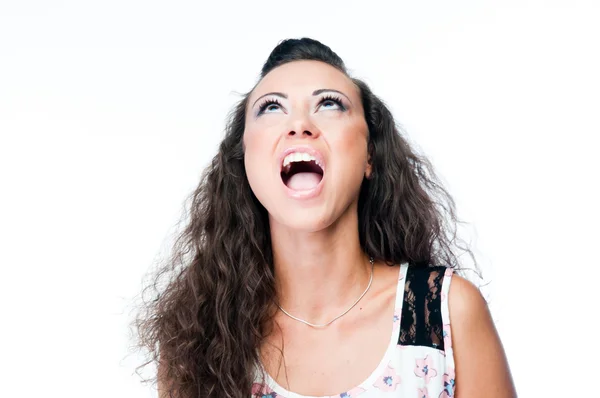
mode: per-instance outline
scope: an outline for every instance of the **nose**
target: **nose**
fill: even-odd
[[[303,116],[297,117],[292,120],[289,126],[286,134],[288,138],[294,137],[297,138],[315,138],[319,137],[321,133],[317,126],[312,123],[309,118]]]

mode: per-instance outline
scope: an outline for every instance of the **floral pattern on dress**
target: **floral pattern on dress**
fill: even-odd
[[[390,363],[386,368],[382,376],[378,378],[374,385],[377,389],[378,388],[383,391],[395,391],[398,384],[400,384],[400,377]]]
[[[417,398],[430,398],[427,389],[427,387],[423,387],[425,388],[418,388],[417,391],[418,391]]]
[[[283,396],[279,395],[267,386],[264,385],[259,383],[254,383],[252,387],[252,398],[283,398]]]
[[[400,325],[400,310],[398,309],[396,309],[393,316],[393,331],[396,331]]]
[[[455,373],[453,368],[449,367],[447,371],[443,376],[443,390],[439,396],[439,398],[447,398],[454,397],[455,381]]]
[[[445,350],[448,351],[452,346],[451,331],[450,324],[444,324],[443,326],[442,335],[443,337]]]
[[[332,396],[331,398],[352,398],[357,397],[357,396],[365,391],[365,389],[358,387],[357,387],[350,390],[339,395]]]
[[[416,366],[414,372],[418,377],[424,378],[425,384],[429,382],[431,378],[435,377],[437,375],[437,371],[433,368],[434,364],[433,359],[429,355],[422,359],[416,359]]]

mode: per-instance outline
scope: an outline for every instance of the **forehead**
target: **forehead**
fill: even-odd
[[[354,103],[354,98],[358,99],[358,88],[347,75],[330,65],[319,61],[304,60],[302,61],[294,61],[280,66],[274,69],[263,78],[254,89],[250,97],[250,101],[268,92],[283,92],[290,95],[301,95],[305,94],[310,95],[315,89],[335,89],[343,92],[351,98]]]

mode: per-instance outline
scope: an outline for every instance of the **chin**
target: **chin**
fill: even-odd
[[[311,233],[320,231],[330,226],[335,221],[330,217],[328,217],[324,214],[313,209],[307,209],[304,211],[300,209],[295,209],[279,215],[277,217],[271,216],[270,217],[271,230],[276,229],[282,229],[292,231]]]

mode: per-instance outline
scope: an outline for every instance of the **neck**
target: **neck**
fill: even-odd
[[[272,221],[271,226],[272,243],[274,259],[276,286],[280,305],[291,314],[312,323],[320,324],[326,323],[347,309],[364,291],[368,284],[371,274],[369,259],[360,247],[357,216],[353,217],[342,217],[330,227],[318,232],[307,232],[295,231]]]

